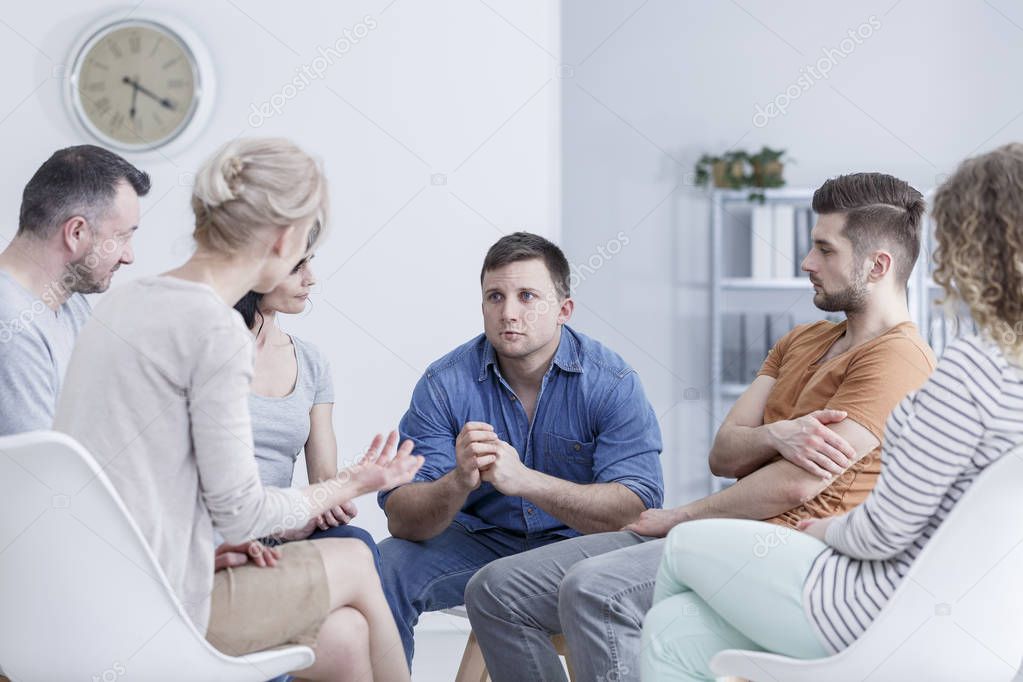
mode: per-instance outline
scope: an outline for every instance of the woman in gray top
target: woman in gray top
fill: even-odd
[[[316,663],[297,674],[303,679],[409,681],[406,661],[387,652],[402,650],[399,636],[368,552],[357,540],[343,539],[287,543],[281,548],[265,548],[251,539],[309,528],[318,516],[354,497],[409,482],[422,463],[408,441],[398,448],[396,432],[385,443],[378,435],[363,459],[334,478],[302,488],[263,487],[254,458],[248,398],[253,371],[253,336],[232,306],[249,290],[272,291],[307,253],[326,224],[327,190],[320,165],[286,139],[238,138],[225,145],[197,171],[193,193],[196,251],[183,265],[159,276],[139,279],[107,293],[80,334],[58,402],[54,428],[75,438],[93,454],[136,522],[191,622],[220,651],[237,656],[295,641],[315,647]],[[215,530],[230,544],[214,548]]]
[[[313,483],[329,479],[337,475],[337,445],[332,420],[334,393],[329,361],[315,346],[282,330],[278,324],[278,314],[300,314],[305,308],[311,289],[315,284],[310,255],[299,262],[279,285],[266,294],[250,291],[235,306],[255,338],[254,374],[249,399],[255,455],[263,485],[279,487],[291,487],[297,456],[304,451],[308,480]],[[347,501],[319,516],[315,524],[320,529],[307,538],[313,540],[334,537],[359,539],[367,544],[379,570],[379,552],[371,535],[365,530],[347,525],[358,513],[355,501]]]

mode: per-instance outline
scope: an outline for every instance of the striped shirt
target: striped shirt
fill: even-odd
[[[856,641],[888,601],[920,552],[969,486],[983,469],[1023,441],[1023,373],[1009,364],[996,344],[975,335],[958,339],[948,346],[930,380],[917,392],[900,402],[887,421],[883,443],[883,467],[875,488],[862,505],[834,519],[826,533],[827,548],[815,560],[804,584],[803,605],[824,646],[834,654]]]

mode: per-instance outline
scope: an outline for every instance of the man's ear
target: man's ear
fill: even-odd
[[[892,269],[894,265],[893,258],[891,254],[885,251],[879,251],[874,253],[873,258],[868,275],[869,280],[874,282],[879,281],[885,277]]]
[[[81,216],[72,216],[65,221],[59,228],[59,233],[62,245],[73,254],[78,255],[88,248],[92,242],[92,229],[87,220]]]
[[[574,310],[574,302],[572,298],[568,296],[561,304],[557,321],[559,325],[565,325],[570,319]]]

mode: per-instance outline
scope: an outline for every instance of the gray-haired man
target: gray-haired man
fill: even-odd
[[[130,241],[139,223],[139,198],[150,190],[150,177],[118,155],[97,146],[83,145],[58,150],[37,170],[24,189],[17,232],[0,257],[0,436],[51,427],[56,399],[77,333],[91,313],[90,305],[82,294],[106,291],[117,268],[134,260]]]

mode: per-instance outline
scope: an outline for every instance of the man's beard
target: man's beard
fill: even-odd
[[[827,293],[822,291],[814,296],[814,304],[820,309],[827,312],[835,312],[856,313],[861,311],[865,305],[867,297],[866,279],[859,281],[855,281],[845,288],[837,292]]]
[[[86,256],[68,264],[66,275],[62,283],[66,285],[70,293],[90,294],[104,292],[108,287],[107,277],[100,277],[98,272],[93,268],[88,267],[85,261],[90,257]]]

